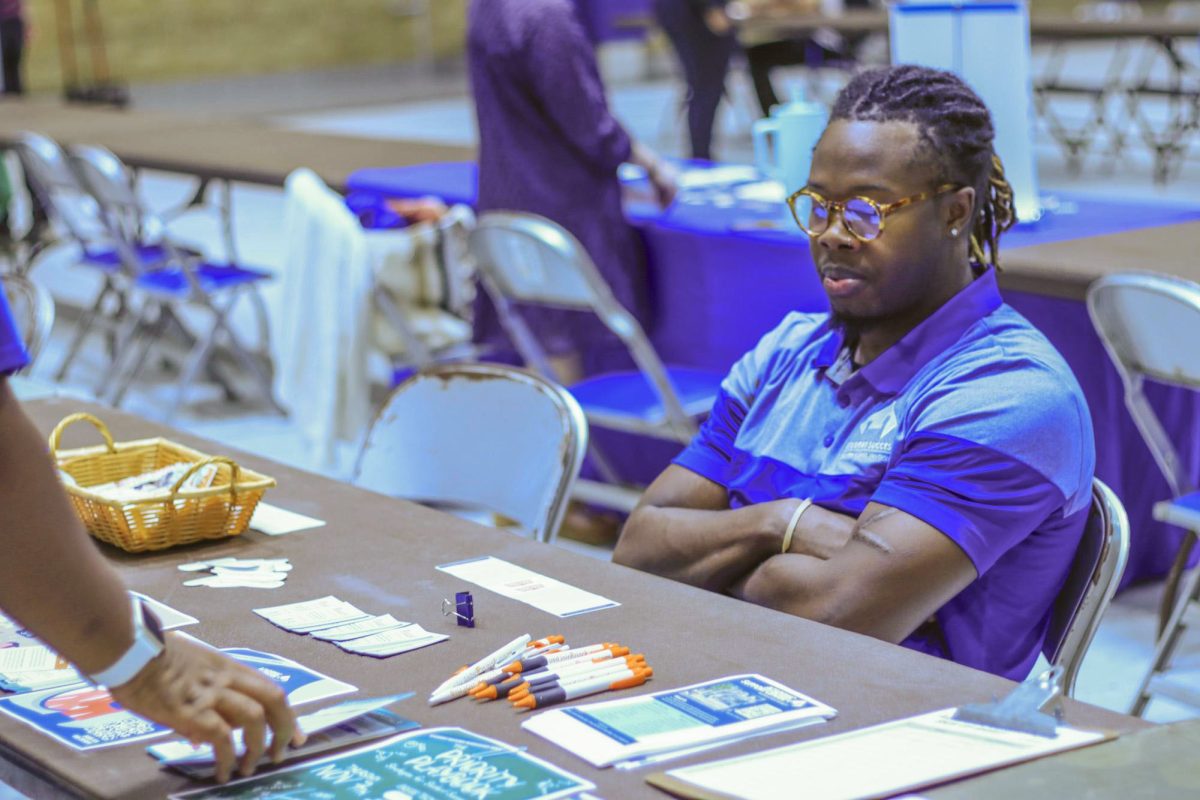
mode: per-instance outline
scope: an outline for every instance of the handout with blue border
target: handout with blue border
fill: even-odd
[[[651,694],[546,711],[525,721],[522,727],[565,748],[597,767],[606,767],[622,761],[714,743],[730,741],[757,734],[792,728],[806,721],[818,722],[833,718],[837,712],[833,708],[759,674],[744,674]]]

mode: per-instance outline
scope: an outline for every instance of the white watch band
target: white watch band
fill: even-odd
[[[89,676],[92,681],[107,688],[120,687],[134,678],[146,665],[163,651],[164,645],[161,639],[161,632],[148,628],[145,615],[150,613],[137,598],[131,596],[132,619],[134,638],[132,645],[112,666]]]

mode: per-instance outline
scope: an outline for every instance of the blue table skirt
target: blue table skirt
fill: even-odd
[[[811,261],[807,238],[798,230],[777,224],[779,209],[755,203],[733,203],[718,190],[675,205],[666,215],[645,206],[631,206],[628,216],[641,232],[647,249],[653,315],[649,332],[664,362],[724,371],[791,310],[824,311],[828,306]],[[1008,290],[1005,299],[1047,335],[1072,367],[1088,399],[1097,435],[1097,473],[1123,500],[1129,516],[1134,541],[1125,583],[1164,575],[1176,551],[1183,532],[1152,520],[1151,505],[1171,494],[1124,405],[1122,384],[1098,339],[1082,302]],[[1200,220],[1200,206],[1106,200],[1061,194],[1040,221],[1019,226],[1004,236],[1000,253],[1018,247]],[[432,194],[453,202],[474,203],[476,174],[474,164],[435,164],[392,169],[365,170],[352,176],[348,186],[360,197],[410,197]],[[1195,476],[1200,474],[1200,399],[1194,391],[1152,386],[1149,395]],[[679,449],[677,445],[594,431],[593,438],[631,479],[646,481],[656,475]]]

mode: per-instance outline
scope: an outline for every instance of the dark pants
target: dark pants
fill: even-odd
[[[770,71],[776,67],[797,65],[820,66],[832,59],[853,59],[853,54],[864,37],[857,35],[850,37],[843,37],[844,49],[840,51],[832,50],[809,38],[799,38],[768,42],[747,47],[745,49],[749,69],[758,101],[764,115],[769,115],[771,108],[780,102],[770,78]],[[871,0],[845,0],[845,9],[865,9],[872,5]]]
[[[688,88],[687,114],[692,158],[711,159],[712,131],[717,109],[724,92],[725,79],[730,59],[736,47],[736,40],[732,34],[723,36],[716,35],[706,25],[702,17],[687,0],[655,0],[654,9],[659,24],[671,42],[681,63]]]
[[[25,31],[24,21],[20,17],[14,18],[0,19],[0,60],[2,60],[4,94],[17,95],[25,93],[21,72],[21,61],[24,47]]]

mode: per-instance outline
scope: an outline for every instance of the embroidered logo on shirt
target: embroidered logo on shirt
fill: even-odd
[[[891,454],[895,436],[899,426],[895,411],[891,405],[876,412],[861,422],[856,429],[845,449],[849,451],[868,452],[882,454]]]

